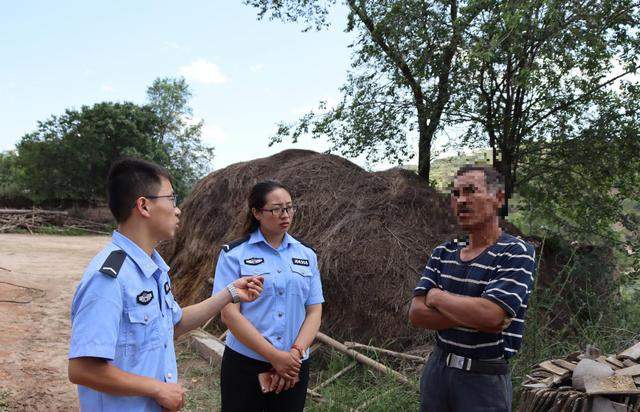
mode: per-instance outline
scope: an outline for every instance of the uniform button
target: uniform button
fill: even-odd
[[[279,314],[278,312],[278,317],[282,317],[283,315],[283,314],[281,311]]]
[[[167,379],[172,379],[173,376],[172,373],[167,373],[167,376],[166,374]]]
[[[281,339],[280,335],[279,337],[278,335],[277,340],[280,341]]]
[[[279,252],[277,251],[274,253],[277,255],[279,255]]]
[[[283,271],[280,269],[278,269],[277,272],[280,273]]]
[[[279,291],[279,295],[283,295],[284,292],[281,290]]]
[[[167,348],[167,343],[165,343],[164,346],[164,348]]]
[[[144,321],[147,322],[148,320],[148,315],[145,315],[144,317]]]

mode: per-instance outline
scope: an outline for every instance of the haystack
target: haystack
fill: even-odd
[[[408,326],[407,313],[413,289],[432,249],[455,233],[456,225],[445,198],[412,172],[396,169],[380,172],[368,172],[341,157],[302,150],[288,150],[269,157],[232,165],[212,173],[201,181],[182,205],[181,225],[174,242],[163,245],[161,251],[172,268],[174,292],[183,305],[197,302],[211,294],[211,285],[208,281],[213,275],[221,244],[235,239],[245,216],[247,194],[254,183],[267,179],[277,179],[289,187],[295,203],[300,207],[289,233],[314,247],[318,254],[326,303],[324,312],[322,330],[342,340],[370,341],[389,344],[426,342],[426,335]]]

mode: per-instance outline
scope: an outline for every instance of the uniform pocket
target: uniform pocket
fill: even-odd
[[[144,351],[156,347],[160,345],[159,320],[158,318],[160,314],[157,305],[154,306],[133,308],[126,313],[126,319],[129,321],[127,345],[135,351]]]
[[[297,265],[291,265],[292,276],[289,283],[289,289],[291,293],[301,296],[306,299],[309,293],[311,282],[313,275],[309,268]]]
[[[241,270],[240,277],[255,276],[264,276],[263,287],[262,295],[270,295],[274,294],[274,286],[272,277],[271,272],[268,267],[262,267],[262,268],[250,265],[241,265]]]

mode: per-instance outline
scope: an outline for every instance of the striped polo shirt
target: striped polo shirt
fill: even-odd
[[[431,288],[436,287],[448,292],[465,296],[487,298],[502,307],[512,319],[510,327],[498,334],[480,332],[474,329],[458,327],[437,331],[437,344],[444,351],[475,359],[509,358],[516,354],[521,345],[524,328],[524,317],[533,284],[535,268],[535,250],[531,244],[504,232],[497,241],[473,260],[463,261],[460,257],[460,252],[467,244],[463,242],[451,241],[435,248],[414,291],[414,296],[426,295]]]

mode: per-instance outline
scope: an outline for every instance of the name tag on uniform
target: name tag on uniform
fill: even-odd
[[[250,258],[244,260],[244,263],[248,265],[258,265],[264,262],[264,259],[262,258]]]
[[[308,267],[309,265],[309,261],[306,259],[296,258],[292,258],[292,260],[293,264],[297,265],[306,266]]]

